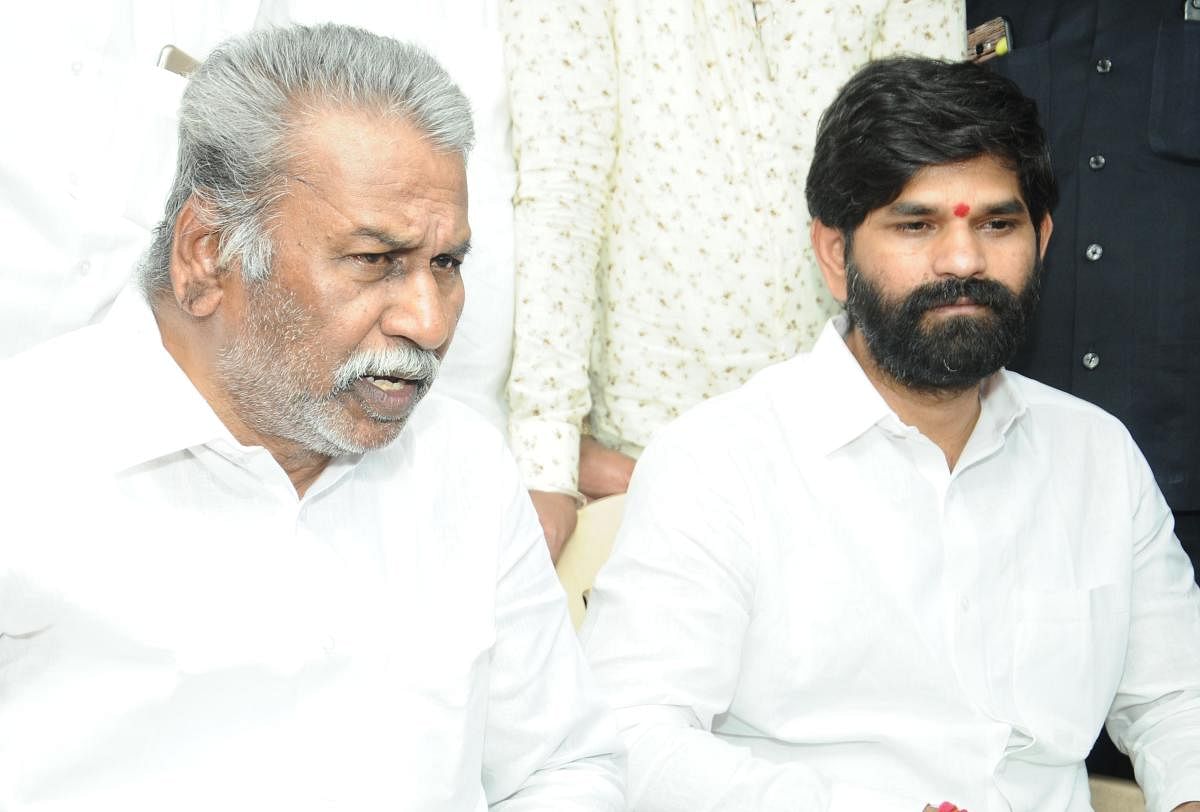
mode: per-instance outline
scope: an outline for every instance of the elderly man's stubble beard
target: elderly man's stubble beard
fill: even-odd
[[[975,278],[952,278],[920,286],[898,301],[888,300],[876,284],[863,275],[853,259],[847,260],[847,312],[856,330],[860,331],[875,363],[890,377],[910,389],[927,392],[954,392],[966,390],[1006,365],[1021,346],[1038,301],[1043,268],[1039,258],[1031,269],[1024,287],[1015,293],[997,280]],[[951,316],[929,325],[927,315],[932,309],[965,299],[987,308],[983,315]]]
[[[219,352],[215,369],[239,419],[261,436],[284,438],[327,458],[384,447],[400,434],[412,409],[400,417],[373,414],[365,404],[359,404],[370,423],[370,432],[357,427],[348,402],[352,386],[363,376],[388,377],[414,382],[413,408],[428,391],[441,365],[436,353],[404,343],[386,349],[356,352],[339,363],[320,343],[320,328],[313,314],[270,278],[247,286],[247,316],[233,342]],[[325,391],[313,394],[318,385]]]

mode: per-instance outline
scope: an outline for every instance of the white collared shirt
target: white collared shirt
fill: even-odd
[[[333,461],[301,499],[267,451],[237,443],[161,346],[155,323],[138,295],[128,289],[105,321],[0,364],[0,408],[11,435],[0,486],[0,810],[41,810],[383,809],[392,810],[622,810],[615,732],[584,665],[538,524],[501,437],[467,408],[434,394],[421,404],[401,436],[385,450]]]
[[[637,810],[860,810],[912,812],[947,800],[976,812],[1090,811],[1083,760],[1106,717],[1114,740],[1130,750],[1152,811],[1200,798],[1200,594],[1149,469],[1119,422],[1090,405],[1012,373],[999,372],[982,387],[982,414],[953,472],[940,449],[888,409],[847,348],[833,321],[811,352],[766,370],[735,392],[702,405],[660,433],[638,464],[613,556],[597,580],[583,633],[588,658],[617,715],[629,752],[630,805]]]

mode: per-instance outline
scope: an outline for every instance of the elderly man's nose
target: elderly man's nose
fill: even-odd
[[[446,343],[452,334],[456,313],[453,297],[445,284],[430,271],[408,274],[396,288],[381,317],[380,326],[385,334],[405,338],[425,349],[437,349]]]

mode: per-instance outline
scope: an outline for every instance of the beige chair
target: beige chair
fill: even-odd
[[[620,522],[625,498],[624,493],[603,498],[589,503],[579,510],[576,529],[564,546],[556,566],[558,576],[567,594],[569,610],[574,627],[578,630],[584,618],[587,596],[596,575],[608,557]]]
[[[1097,812],[1146,812],[1145,800],[1142,792],[1134,782],[1123,779],[1097,775],[1089,777],[1089,785],[1091,793],[1093,809]]]

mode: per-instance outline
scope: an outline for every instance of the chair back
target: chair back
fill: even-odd
[[[1106,776],[1095,775],[1088,778],[1094,812],[1145,812],[1146,808],[1144,796],[1139,787],[1133,781]]]
[[[556,566],[556,571],[567,595],[569,612],[576,631],[581,626],[586,609],[587,596],[597,573],[610,554],[615,536],[620,523],[626,494],[618,494],[600,499],[589,503],[579,510],[576,529],[564,546]]]

